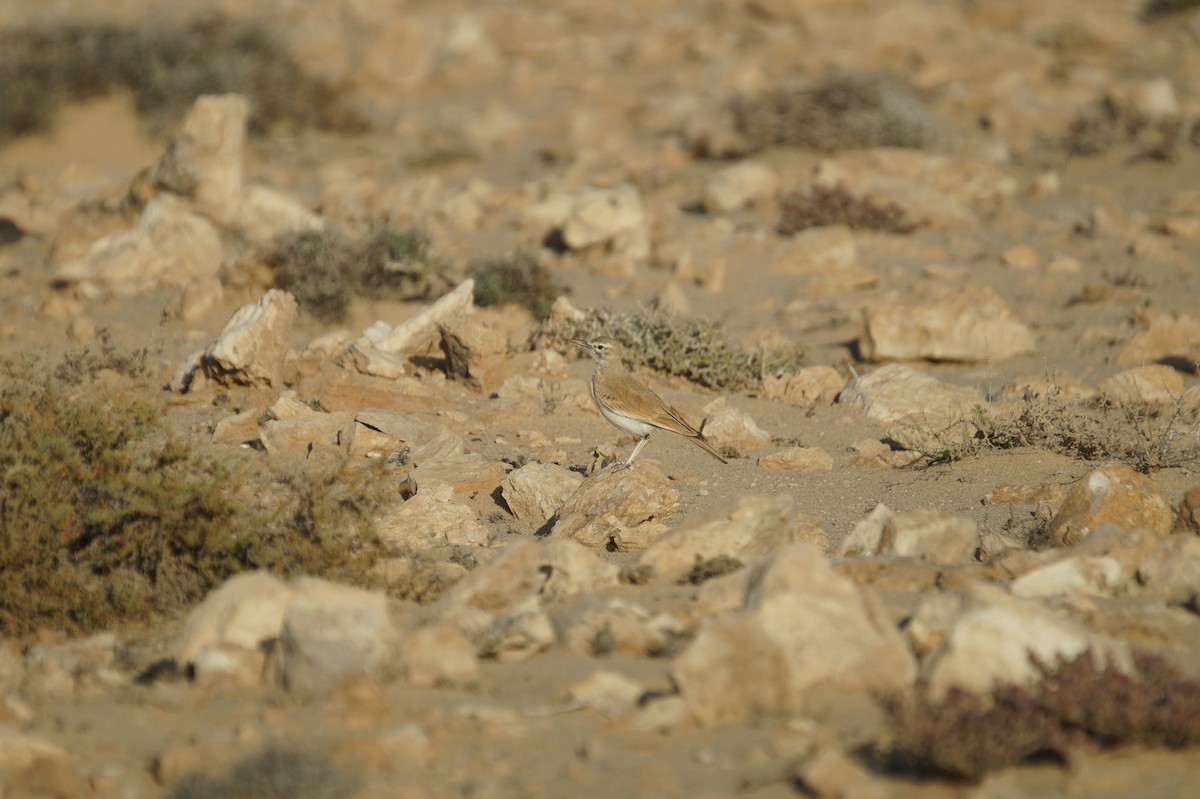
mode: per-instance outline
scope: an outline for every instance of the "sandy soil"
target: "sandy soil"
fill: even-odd
[[[670,691],[669,659],[583,658],[558,648],[520,663],[485,662],[475,689],[418,689],[400,683],[349,682],[327,695],[300,698],[266,686],[205,691],[176,680],[125,686],[64,702],[39,704],[23,728],[66,749],[79,780],[16,795],[135,797],[169,795],[185,772],[213,773],[270,743],[326,753],[361,779],[354,796],[716,796],[777,797],[820,794],[800,783],[793,766],[813,727],[827,729],[848,752],[880,735],[884,722],[878,709],[860,696],[826,696],[802,716],[662,734],[564,707],[564,691],[600,667],[635,678],[652,691]],[[773,201],[726,215],[735,238],[722,291],[682,286],[694,315],[720,320],[729,333],[752,345],[768,336],[804,345],[806,365],[830,364],[847,375],[875,369],[855,357],[864,304],[891,292],[905,297],[940,279],[924,271],[931,265],[962,267],[966,284],[993,287],[1036,336],[1035,352],[998,362],[914,364],[929,375],[996,396],[1019,380],[1043,375],[1091,388],[1122,370],[1115,357],[1145,320],[1156,314],[1193,313],[1200,293],[1200,237],[1165,237],[1161,254],[1134,251],[1138,233],[1080,234],[1097,206],[1117,207],[1134,229],[1167,215],[1197,188],[1200,149],[1184,144],[1171,162],[1136,159],[1129,145],[1089,158],[1062,158],[1049,165],[1029,156],[1032,136],[1015,122],[987,132],[975,123],[989,109],[947,99],[959,85],[948,80],[933,86],[934,110],[955,133],[942,153],[991,166],[988,153],[1010,146],[999,168],[1018,187],[1003,204],[976,212],[974,224],[921,228],[905,236],[856,231],[860,262],[881,275],[876,285],[813,298],[766,265],[779,210]],[[377,115],[399,121],[358,138],[300,131],[251,141],[247,177],[293,194],[310,207],[329,207],[333,173],[364,176],[375,203],[387,188],[435,177],[446,188],[481,179],[502,190],[562,179],[579,187],[633,177],[643,183],[659,239],[685,237],[714,219],[680,209],[695,202],[706,177],[727,164],[672,152],[661,125],[641,128],[634,98],[684,95],[692,83],[700,103],[715,103],[703,66],[735,85],[737,48],[672,72],[672,61],[645,54],[614,61],[611,74],[586,75],[564,58],[530,67],[532,90],[513,77],[507,94],[477,71],[429,79],[407,94],[403,111],[380,100]],[[655,435],[642,459],[661,468],[682,496],[677,526],[711,516],[744,495],[787,493],[824,531],[832,548],[879,502],[899,511],[930,509],[971,517],[984,532],[1031,525],[1033,508],[984,501],[1000,485],[1068,487],[1095,465],[1053,452],[1025,449],[994,452],[924,469],[865,468],[852,446],[885,437],[887,427],[844,405],[797,406],[741,392],[726,397],[777,439],[822,448],[834,458],[831,472],[797,473],[758,469],[753,451],[724,467],[679,437]],[[82,197],[117,196],[139,170],[156,161],[165,143],[146,135],[128,97],[120,95],[65,107],[50,132],[0,144],[0,187],[17,180],[44,181]],[[988,787],[878,776],[875,784],[893,796],[1184,796],[1200,779],[1200,758],[1186,752],[1081,753],[1068,769],[1040,764],[1006,771]],[[1078,105],[1121,81],[1165,75],[1174,81],[1185,111],[1197,105],[1195,18],[1184,31],[1137,22],[1129,3],[1105,3],[1104,21],[1126,17],[1132,33],[1100,31],[1074,62],[1096,70],[1093,89],[1081,78],[1067,79]],[[818,52],[802,58],[807,77],[821,64],[900,70],[886,43],[846,48],[857,20],[885,10],[869,1],[839,14],[816,2],[796,20],[769,2],[763,19],[735,4],[683,4],[681,22],[720,38],[725,14],[772,40],[755,80],[774,85],[779,32],[760,19],[777,20]],[[0,248],[0,355],[35,353],[51,358],[78,343],[68,336],[69,319],[44,312],[52,288],[54,229]],[[598,416],[563,406],[533,420],[505,413],[504,402],[449,382],[438,388],[445,407],[465,413],[468,448],[491,460],[514,456],[530,429],[560,442],[568,466],[586,465],[597,444],[615,444],[620,436]],[[86,299],[83,314],[125,347],[155,339],[163,382],[186,355],[211,340],[231,313],[259,291],[231,288],[217,308],[189,324],[163,315],[175,291]],[[674,279],[668,266],[638,262],[627,275],[600,257],[565,254],[554,265],[576,308],[645,306]],[[523,133],[481,149],[479,158],[414,170],[404,160],[436,138],[440,127],[413,122],[423,113],[455,123],[495,101],[520,111]],[[1065,21],[1018,3],[1013,11],[983,10],[940,42],[920,40],[928,63],[950,70],[970,40],[1028,42]],[[460,263],[517,245],[536,246],[546,231],[494,224],[486,211],[478,227],[456,230],[430,220],[440,252]],[[224,411],[209,401],[175,396],[167,400],[174,427],[201,442]],[[123,633],[134,668],[161,658],[181,623],[171,620]],[[802,185],[824,155],[796,148],[773,148],[755,155],[781,175],[784,188]],[[412,722],[427,730],[432,748],[405,759],[383,751],[372,732]],[[690,603],[695,587],[620,587],[608,593],[654,610]],[[716,393],[646,372],[646,381],[697,419]],[[530,537],[538,525],[515,522],[495,497],[482,492],[469,502],[500,535]],[[346,327],[358,331],[379,318],[397,324],[421,306],[360,301]],[[1152,474],[1175,503],[1197,484],[1194,462]],[[1063,95],[1048,66],[1024,85],[1036,107]],[[1035,248],[1041,260],[1030,270],[1008,267],[1001,254],[1019,243]],[[668,13],[669,3],[646,3],[621,11],[623,27]],[[534,5],[576,37],[571,25],[595,21],[588,10],[561,11]],[[292,334],[297,349],[331,328],[303,315]],[[1195,675],[1200,634],[1173,656]],[[1021,104],[995,90],[993,110],[999,119]],[[358,103],[370,106],[381,87],[359,85]],[[1074,272],[1046,268],[1059,255],[1077,260]],[[978,57],[1000,70],[1006,59],[985,46]],[[570,376],[586,379],[591,362],[572,358]],[[1050,171],[1061,188],[1047,193],[1032,189]],[[914,3],[911,14],[936,16],[941,4]],[[1044,127],[1065,130],[1069,102]],[[557,67],[559,91],[536,91]],[[614,35],[611,21],[595,32],[601,43]],[[615,125],[616,146],[595,129]],[[1077,300],[1099,285],[1095,301]],[[973,64],[966,79],[984,81]]]

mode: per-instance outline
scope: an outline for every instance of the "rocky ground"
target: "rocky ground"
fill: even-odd
[[[112,359],[85,374],[117,404],[132,396],[160,411],[173,439],[217,462],[369,488],[376,498],[360,532],[330,539],[370,560],[367,580],[253,570],[220,580],[185,608],[130,616],[103,628],[38,622],[0,601],[0,797],[782,796],[851,797],[1191,796],[1200,778],[1200,483],[1194,473],[1200,445],[1200,276],[1200,13],[1182,2],[714,2],[440,4],[211,2],[196,7],[266,32],[331,94],[303,94],[308,112],[259,125],[268,95],[224,91],[182,104],[179,117],[161,126],[133,83],[55,106],[48,127],[0,142],[0,348],[5,398],[23,389],[13,358],[53,365],[83,349]],[[692,330],[689,320],[709,320],[758,370],[736,382],[640,367],[636,374],[698,423],[731,461],[726,466],[670,433],[656,434],[632,470],[606,469],[634,446],[595,412],[586,386],[592,363],[563,340],[564,331]],[[382,224],[422,230],[439,265],[422,299],[357,295],[332,322],[288,286],[270,252],[298,230],[358,237]],[[132,30],[189,25],[179,11],[136,0],[101,9],[64,0],[0,9],[0,32],[52,31],[70,22]],[[478,303],[479,264],[516,253],[550,275],[559,295],[545,323],[525,307]],[[255,477],[236,492],[256,513],[275,506]],[[9,497],[22,480],[7,437],[0,450]],[[141,348],[149,360],[136,374],[112,361]],[[72,558],[69,542],[42,559],[53,570]],[[73,39],[66,63],[90,52]]]

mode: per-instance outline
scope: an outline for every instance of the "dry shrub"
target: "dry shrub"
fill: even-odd
[[[726,555],[718,555],[718,556],[705,560],[697,556],[696,561],[687,574],[678,581],[681,584],[700,585],[707,581],[736,571],[744,567],[743,562],[733,557]]]
[[[809,88],[779,90],[763,97],[741,98],[733,103],[737,128],[755,149],[775,146],[803,147],[827,152],[857,148],[880,147],[924,148],[935,142],[939,136],[940,124],[913,90],[895,77],[869,74],[837,75]]]
[[[381,222],[361,236],[353,239],[332,226],[318,231],[299,231],[282,236],[262,258],[274,274],[277,286],[294,294],[301,308],[326,321],[341,322],[346,319],[352,299],[359,296],[375,299],[411,300],[424,299],[449,289],[452,284],[444,268],[432,253],[428,236],[416,229],[403,229]]]
[[[920,775],[944,775],[970,779],[1035,758],[1064,758],[1070,749],[1084,745],[1105,747],[1130,746],[1182,748],[1200,743],[1200,681],[1185,678],[1160,657],[1139,652],[1133,655],[1137,676],[1131,676],[1110,665],[1098,667],[1090,650],[1069,661],[1052,666],[1034,661],[1044,676],[1037,683],[1025,686],[1003,685],[984,697],[953,689],[942,701],[933,701],[921,686],[913,697],[891,702],[892,729],[888,743],[880,749],[885,764],[892,769]]]
[[[564,321],[545,324],[532,338],[531,345],[576,350],[576,346],[569,343],[571,339],[590,339],[603,335],[610,335],[625,347],[628,360],[636,367],[645,367],[716,389],[738,389],[761,386],[763,374],[775,374],[794,370],[802,360],[803,352],[798,348],[769,352],[747,350],[731,340],[719,327],[706,321],[658,314],[613,312],[606,310],[593,310],[580,320]]]
[[[1174,161],[1178,156],[1178,148],[1184,137],[1185,126],[1183,120],[1176,118],[1152,119],[1131,105],[1106,95],[1071,121],[1061,141],[1061,147],[1070,156],[1093,156],[1102,154],[1120,146],[1132,145],[1135,149],[1134,157],[1158,161]]]
[[[242,759],[226,776],[213,776],[196,774],[185,777],[169,795],[170,799],[340,799],[353,796],[360,786],[361,780],[338,770],[325,755],[272,746],[262,752]]]
[[[1200,5],[1200,0],[1147,0],[1142,8],[1141,15],[1143,19],[1151,20],[1159,17],[1173,15],[1180,12],[1194,9]]]
[[[130,91],[143,118],[154,133],[161,133],[181,117],[200,94],[244,93],[250,101],[249,130],[260,134],[281,123],[300,128],[312,126],[344,132],[362,132],[367,124],[342,104],[334,88],[306,74],[264,27],[211,15],[181,27],[149,26],[134,29],[108,24],[68,23],[0,33],[0,85],[5,87],[4,102],[0,103],[0,140],[45,129],[59,106],[121,90]]]
[[[339,473],[315,475],[271,470],[268,465],[202,453],[172,432],[162,417],[161,392],[102,364],[123,363],[124,358],[101,354],[74,354],[53,368],[33,361],[4,363],[0,369],[0,580],[0,635],[26,635],[44,626],[78,634],[178,613],[235,572],[264,567],[282,575],[315,574],[362,583],[380,550],[369,522],[386,489],[377,475],[348,467]],[[124,382],[102,377],[118,373]]]
[[[550,272],[525,251],[519,250],[507,256],[483,261],[472,266],[469,271],[475,280],[474,297],[475,304],[484,307],[514,303],[528,309],[535,319],[542,320],[548,316],[554,300],[562,293],[562,289],[556,282]]]
[[[813,227],[843,225],[853,229],[869,229],[901,234],[907,234],[920,227],[921,223],[909,220],[904,210],[893,202],[879,203],[852,194],[841,187],[813,186],[802,192],[794,192],[784,197],[781,203],[781,218],[777,228],[778,232],[784,235],[791,235]]]
[[[1200,458],[1200,419],[1181,397],[1167,406],[1133,405],[1116,405],[1104,398],[1088,403],[1066,400],[1058,387],[1044,394],[1027,390],[1016,414],[998,420],[981,407],[977,407],[970,425],[972,431],[969,435],[937,438],[937,446],[923,453],[926,463],[943,463],[974,456],[986,451],[1027,447],[1043,449],[1086,461],[1121,461],[1144,473],[1191,463]]]

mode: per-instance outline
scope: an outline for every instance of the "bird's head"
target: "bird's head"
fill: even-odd
[[[571,339],[572,343],[579,345],[584,349],[599,363],[604,365],[620,361],[623,351],[622,345],[612,337],[602,336],[588,341],[580,339]]]

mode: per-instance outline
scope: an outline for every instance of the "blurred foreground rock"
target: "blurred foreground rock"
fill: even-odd
[[[717,617],[705,623],[689,648],[672,663],[671,673],[691,714],[700,724],[717,724],[801,707],[804,692],[817,687],[876,692],[901,691],[911,685],[917,674],[916,662],[899,633],[874,600],[832,570],[820,551],[808,544],[799,543],[783,547],[751,577],[741,612]]]
[[[563,503],[558,511],[550,534],[556,538],[569,538],[591,547],[621,551],[643,549],[665,532],[665,523],[675,515],[680,502],[679,492],[670,486],[664,475],[650,464],[643,462],[630,469],[608,469],[587,479]]]

